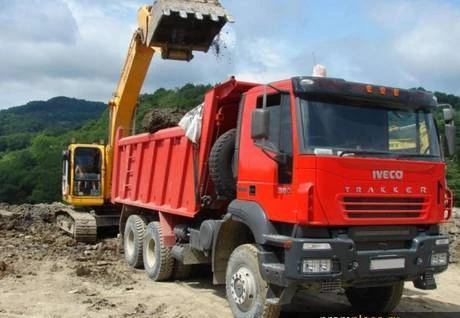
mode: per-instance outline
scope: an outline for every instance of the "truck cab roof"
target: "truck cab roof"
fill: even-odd
[[[377,105],[382,104],[386,106],[404,106],[408,108],[425,109],[431,109],[437,107],[437,102],[436,98],[432,93],[417,89],[404,89],[365,83],[347,81],[343,79],[326,77],[300,76],[291,78],[294,91],[296,94],[310,97],[329,98],[359,101],[371,101]]]

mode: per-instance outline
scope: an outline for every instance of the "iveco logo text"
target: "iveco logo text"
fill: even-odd
[[[374,170],[373,169],[372,174],[373,179],[392,179],[401,180],[403,177],[403,171],[399,170]]]

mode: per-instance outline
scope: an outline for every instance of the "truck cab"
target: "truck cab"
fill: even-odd
[[[270,220],[321,226],[436,223],[448,216],[443,197],[450,194],[445,183],[445,172],[439,137],[432,112],[436,106],[435,100],[428,94],[347,82],[335,79],[301,77],[271,85],[277,89],[259,87],[249,91],[245,98],[239,137],[238,166],[238,199],[256,201],[263,207]],[[259,121],[266,124],[262,132],[258,131],[257,122],[258,116],[263,118]],[[306,191],[308,196],[303,195],[297,191]]]
[[[446,270],[448,262],[448,238],[439,232],[439,224],[450,218],[452,209],[452,192],[447,188],[441,143],[433,113],[437,105],[434,96],[426,92],[349,82],[339,79],[316,77],[295,77],[290,79],[251,89],[245,94],[237,136],[237,198],[230,203],[228,211],[233,218],[247,225],[261,249],[258,260],[262,276],[271,284],[329,291],[344,288],[351,303],[364,310],[371,311],[392,310],[389,301],[402,292],[402,281],[413,281],[415,286],[422,289],[436,289],[433,274]],[[448,110],[445,115],[447,126],[452,125],[452,114]],[[372,308],[365,300],[372,299]]]

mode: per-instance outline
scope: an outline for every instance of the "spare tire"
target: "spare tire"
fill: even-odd
[[[230,200],[236,197],[236,180],[233,171],[233,162],[235,151],[236,129],[231,129],[220,136],[212,147],[209,159],[209,168],[210,176],[214,184],[217,194],[225,197]]]

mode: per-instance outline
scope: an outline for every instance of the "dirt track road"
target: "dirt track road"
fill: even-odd
[[[210,275],[203,274],[196,278],[192,278],[182,282],[157,283],[149,281],[142,271],[127,269],[123,270],[125,277],[121,282],[116,276],[112,282],[109,275],[104,279],[95,279],[91,277],[79,277],[67,262],[36,261],[29,264],[32,274],[5,277],[0,283],[0,317],[162,317],[167,318],[178,317],[232,317],[226,302],[223,288],[212,286]],[[460,283],[460,267],[452,267],[449,271],[439,276],[439,290],[426,292],[413,289],[408,284],[398,311],[446,311],[457,312],[451,316],[455,318],[460,310],[460,300],[458,294]],[[302,312],[309,311],[335,311],[346,312],[350,309],[344,297],[338,296],[332,298],[323,296],[321,298],[302,295],[302,305],[291,306],[289,313],[284,313],[282,317],[303,317]],[[116,266],[124,266],[122,262]]]
[[[30,205],[27,209],[19,208],[0,213],[0,317],[159,317],[163,318],[196,317],[231,317],[222,286],[213,286],[209,269],[201,270],[187,280],[163,283],[150,282],[143,271],[129,268],[124,264],[115,239],[107,239],[93,246],[75,242],[55,228],[50,218],[53,211],[49,208],[42,210]],[[414,289],[411,283],[407,283],[403,299],[397,311],[426,312],[452,312],[451,317],[457,317],[460,310],[460,267],[452,265],[447,272],[440,274],[437,278],[439,288],[434,291],[423,291]],[[346,312],[351,310],[344,296],[328,296],[314,297],[302,294],[297,300],[297,305],[290,306],[281,317],[305,317],[305,312]],[[426,318],[425,313],[417,315]]]

